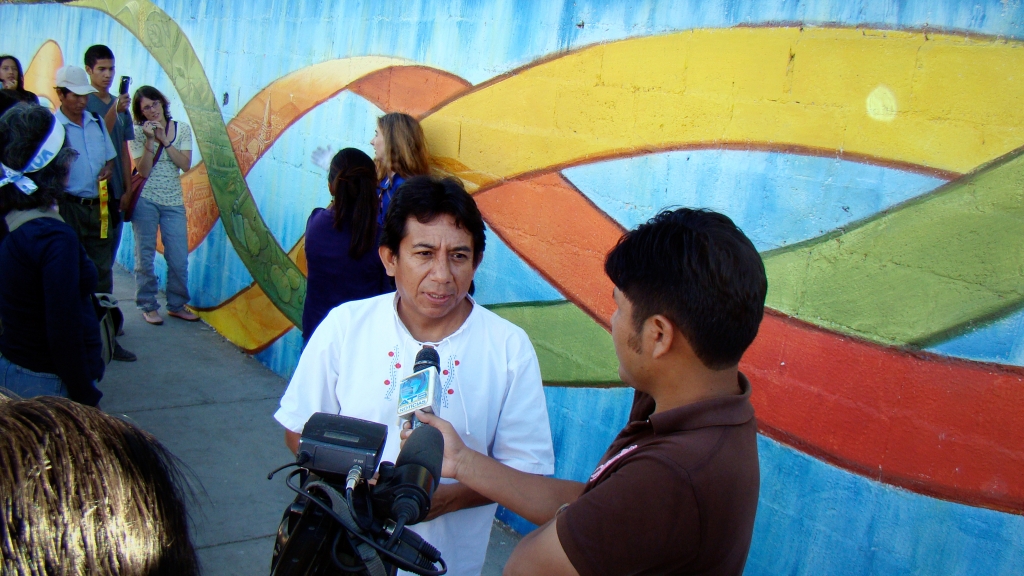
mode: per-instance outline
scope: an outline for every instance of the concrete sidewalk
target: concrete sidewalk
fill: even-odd
[[[128,419],[156,436],[193,471],[205,491],[191,509],[195,539],[206,576],[255,576],[268,574],[275,535],[283,511],[295,495],[284,485],[283,474],[268,482],[267,472],[294,459],[283,443],[283,430],[272,417],[287,382],[247,355],[202,322],[190,323],[166,316],[164,326],[147,325],[134,304],[134,278],[124,270],[115,266],[115,294],[125,315],[125,334],[118,342],[139,356],[135,363],[111,362],[99,387],[105,393],[100,405],[106,412]],[[499,575],[519,536],[496,522],[483,575]]]

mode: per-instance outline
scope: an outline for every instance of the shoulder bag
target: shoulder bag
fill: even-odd
[[[131,221],[134,210],[137,204],[148,178],[141,175],[137,169],[133,169],[130,188],[127,192],[128,196],[128,206],[123,215],[123,221]],[[163,145],[161,144],[154,156],[151,170],[156,167],[158,161],[163,150]],[[175,136],[177,139],[177,123],[175,123]]]

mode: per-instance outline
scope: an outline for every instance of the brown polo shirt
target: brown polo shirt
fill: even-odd
[[[583,494],[557,517],[556,528],[560,543],[571,563],[582,576],[679,574],[740,575],[743,571],[751,540],[759,492],[759,470],[754,410],[749,401],[751,384],[740,374],[741,395],[709,400],[654,414],[655,401],[645,393],[636,392],[629,423],[619,434],[586,485]]]

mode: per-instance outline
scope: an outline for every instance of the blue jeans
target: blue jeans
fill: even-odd
[[[12,393],[22,398],[30,398],[38,396],[55,396],[68,397],[68,392],[62,380],[56,374],[34,372],[11,362],[0,355],[0,388],[5,392]]]
[[[136,268],[135,272],[137,288],[136,301],[138,307],[144,311],[155,311],[160,307],[156,299],[158,287],[158,281],[154,271],[157,232],[158,226],[164,245],[164,254],[167,265],[167,284],[166,288],[167,308],[172,311],[181,311],[190,299],[187,282],[188,250],[187,221],[184,206],[163,206],[140,197],[133,214],[132,221],[136,247]]]

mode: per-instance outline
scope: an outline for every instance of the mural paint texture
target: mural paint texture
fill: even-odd
[[[207,323],[285,376],[292,372],[302,343],[297,330],[305,292],[304,222],[313,207],[327,204],[326,175],[310,160],[315,149],[356,146],[369,152],[375,117],[401,110],[421,118],[436,173],[457,176],[475,196],[489,227],[487,254],[477,276],[478,300],[527,330],[540,356],[561,478],[585,479],[626,417],[631,393],[620,384],[607,326],[614,307],[602,260],[622,232],[671,205],[710,207],[732,216],[762,251],[769,277],[768,314],[741,368],[751,377],[761,433],[762,497],[747,573],[1024,574],[1024,73],[1024,7],[1014,2],[767,2],[484,2],[432,0],[416,3],[247,2],[81,0],[64,4],[10,2],[2,6],[4,50],[28,62],[26,86],[52,100],[52,75],[63,62],[76,63],[88,45],[105,42],[116,51],[118,70],[171,94],[173,112],[192,124],[201,157],[182,178],[189,220],[190,288]],[[126,235],[120,260],[131,267],[131,236]],[[525,531],[524,521],[502,511],[502,517]]]

